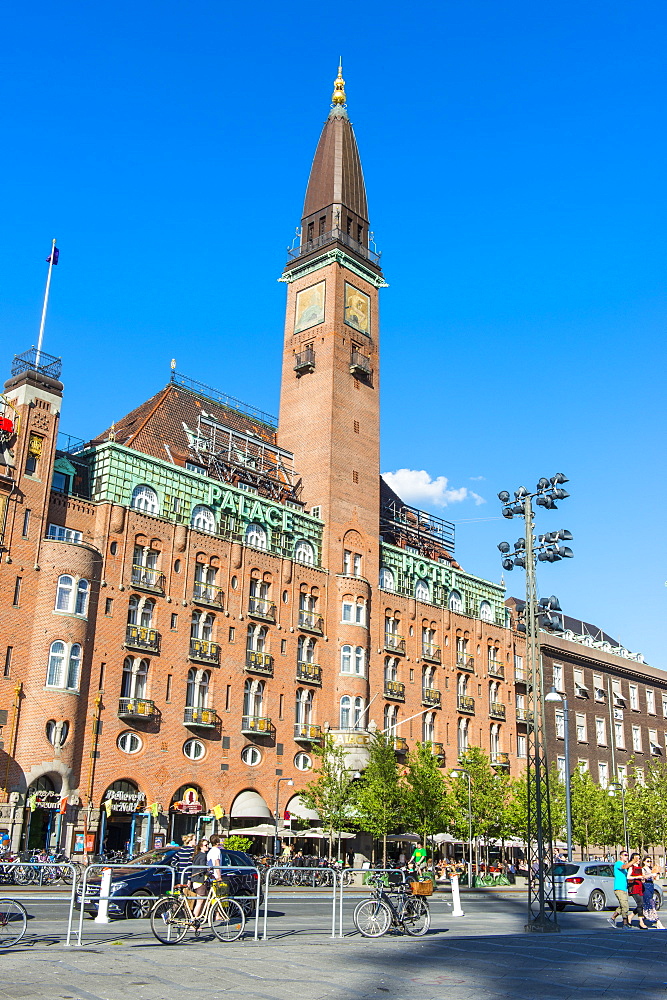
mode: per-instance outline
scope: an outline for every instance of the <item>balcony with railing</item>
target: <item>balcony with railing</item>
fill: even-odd
[[[302,630],[314,633],[320,635],[323,633],[323,617],[316,612],[303,609],[299,609],[299,614],[298,627]]]
[[[150,720],[157,716],[158,712],[153,701],[148,699],[135,697],[135,698],[120,698],[117,715],[120,719],[133,719]]]
[[[409,746],[406,738],[399,736],[394,736],[394,749],[396,753],[400,754],[404,754],[408,752]]]
[[[405,655],[406,649],[405,639],[401,636],[391,632],[385,632],[384,641],[384,647],[386,651]]]
[[[260,674],[266,676],[273,676],[273,658],[270,654],[253,650],[246,650],[246,657],[245,670],[252,673]]]
[[[322,731],[320,726],[309,723],[295,723],[294,728],[294,740],[298,742],[318,743],[322,743]]]
[[[218,723],[218,717],[216,711],[210,708],[185,707],[183,723],[186,726],[196,726],[204,728],[216,728]]]
[[[475,701],[474,697],[466,695],[457,695],[457,708],[459,712],[470,714],[475,714]]]
[[[275,603],[265,598],[257,597],[250,595],[248,605],[248,614],[253,617],[258,618],[275,624],[276,616],[276,607]]]
[[[315,353],[313,347],[308,347],[296,354],[294,360],[294,370],[299,375],[312,372],[315,367]]]
[[[501,679],[504,679],[504,663],[494,659],[488,659],[488,672],[489,676]]]
[[[435,707],[439,708],[441,705],[441,693],[439,689],[424,687],[422,690],[422,704],[429,707]]]
[[[273,735],[274,729],[271,718],[264,716],[251,716],[242,716],[241,732],[245,735],[256,735],[269,736]]]
[[[491,755],[491,766],[497,769],[509,769],[510,765],[510,755],[506,752],[497,752]]]
[[[295,259],[310,254],[323,247],[336,242],[341,243],[363,258],[379,265],[381,257],[380,253],[372,250],[352,237],[341,229],[336,228],[324,233],[320,234],[309,239],[304,239],[300,245],[288,249],[289,258]]]
[[[405,700],[405,683],[398,681],[385,679],[384,684],[384,694],[385,698],[394,700],[403,701]]]
[[[533,718],[533,713],[527,709],[522,707],[516,707],[516,714],[517,722],[525,723],[532,722]]]
[[[438,758],[442,765],[444,764],[445,754],[444,744],[441,742],[430,741],[430,746],[431,752],[434,757]]]
[[[305,661],[297,661],[296,680],[305,683],[321,686],[322,681],[321,676],[321,667],[319,664]]]
[[[132,565],[131,582],[132,586],[137,589],[149,591],[155,593],[164,594],[165,588],[165,576],[158,569],[141,565]]]
[[[160,634],[157,630],[147,627],[128,624],[126,627],[126,636],[124,645],[128,648],[147,652],[160,653]]]
[[[350,373],[358,377],[369,378],[372,374],[371,362],[369,358],[358,351],[354,350],[351,352],[350,367]]]
[[[441,649],[433,644],[431,643],[422,643],[422,658],[427,661],[439,664],[441,663]]]
[[[475,662],[474,657],[464,653],[458,652],[456,658],[456,668],[459,670],[464,670],[470,672],[474,672]]]
[[[490,717],[496,719],[505,721],[506,716],[506,707],[504,704],[497,702],[490,702],[489,713]]]
[[[223,609],[223,592],[221,587],[200,581],[194,581],[193,592],[193,602],[201,604],[219,609]]]
[[[526,671],[524,667],[514,667],[514,677],[515,683],[525,684],[527,680]]]
[[[188,659],[194,661],[212,665],[218,665],[220,657],[220,647],[218,643],[191,637],[190,641]]]

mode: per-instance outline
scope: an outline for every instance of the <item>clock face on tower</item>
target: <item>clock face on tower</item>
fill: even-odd
[[[325,314],[325,280],[298,292],[296,296],[295,322],[294,329],[295,334],[324,322]]]
[[[370,297],[352,285],[346,282],[345,285],[345,324],[370,337]]]

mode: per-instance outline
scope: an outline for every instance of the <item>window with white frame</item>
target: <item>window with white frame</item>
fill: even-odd
[[[136,657],[127,657],[124,659],[120,698],[145,698],[147,691],[147,676],[149,664],[149,660]]]
[[[625,788],[627,788],[627,782],[628,778],[627,771],[627,765],[617,765],[617,772],[618,782]]]
[[[362,577],[362,558],[361,554],[355,553],[353,556],[353,571],[355,577]]]
[[[468,744],[469,722],[468,718],[459,718],[457,730],[457,744],[458,754],[461,755],[468,750]]]
[[[300,539],[295,544],[293,557],[295,562],[305,565],[313,566],[315,562],[315,551],[313,545],[308,541],[304,539]]]
[[[645,773],[643,768],[635,768],[635,779],[636,783],[642,786],[645,786]]]
[[[267,626],[256,624],[249,624],[247,631],[247,650],[254,652],[265,652],[267,645],[268,630]]]
[[[430,602],[430,589],[427,581],[423,579],[418,579],[415,585],[415,599],[422,602]]]
[[[599,702],[604,702],[604,693],[603,680],[602,675],[598,674],[593,674],[594,699]]]
[[[142,748],[143,743],[140,737],[135,733],[128,731],[120,734],[117,740],[117,745],[119,749],[128,754],[134,754],[139,752]]]
[[[74,691],[79,689],[82,648],[78,643],[70,644],[60,640],[56,640],[50,645],[46,679],[46,686]]]
[[[53,540],[65,541],[79,545],[82,541],[82,532],[69,528],[53,524],[49,524],[46,538]]]
[[[653,729],[649,729],[648,732],[650,748],[651,753],[656,754],[662,754],[662,750],[658,742],[657,730]]]
[[[646,691],[647,713],[655,716],[655,692],[651,689],[647,688]]]
[[[436,630],[427,626],[422,626],[422,654],[425,656],[434,656],[436,649]]]
[[[607,762],[598,762],[598,774],[599,784],[601,788],[605,789],[608,787],[609,779],[609,770]]]
[[[394,682],[398,680],[398,658],[390,656],[385,657],[384,676],[385,681]]]
[[[341,672],[361,676],[365,676],[365,651],[363,647],[357,646],[343,645],[341,648]]]
[[[598,745],[606,745],[606,728],[605,719],[597,716],[595,720],[596,734],[596,741]]]
[[[481,620],[488,622],[493,622],[493,610],[489,601],[483,600],[480,604],[480,610],[479,615]]]
[[[155,490],[147,485],[144,484],[134,487],[131,498],[131,508],[147,514],[156,515],[159,513],[159,505],[158,496]]]
[[[189,670],[187,678],[186,699],[186,707],[198,709],[203,709],[208,707],[208,698],[210,679],[210,671],[198,669],[193,667]]]
[[[451,590],[449,596],[448,605],[450,610],[458,613],[463,612],[463,600],[461,594],[458,590]]]
[[[302,725],[308,725],[312,722],[313,700],[313,691],[308,689],[300,688],[296,690],[295,703],[295,723]]]
[[[522,734],[517,734],[517,758],[526,758],[527,754],[527,737]]]
[[[251,547],[263,550],[267,549],[267,534],[265,528],[260,524],[256,522],[252,522],[247,525],[245,533],[245,544]]]
[[[564,713],[562,709],[555,711],[555,717],[556,737],[563,740],[565,736],[565,730]],[[523,700],[523,696],[519,696]]]
[[[523,656],[515,653],[513,656],[513,660],[515,675],[518,675],[519,679],[523,677],[524,665]]]
[[[666,719],[667,717],[667,693],[663,693],[662,696],[662,705],[663,715]]]
[[[398,720],[398,706],[394,704],[386,704],[384,710],[384,730],[391,735],[394,735]]]
[[[344,550],[343,557],[343,575],[351,575],[352,567],[352,552],[349,550]]]
[[[144,628],[153,628],[153,618],[156,601],[150,598],[142,598],[134,594],[130,596],[128,604],[128,610],[127,623],[130,625],[140,626]]]
[[[558,663],[553,663],[553,671],[552,682],[557,691],[562,692],[563,690],[563,665]]]
[[[214,513],[212,509],[205,505],[197,505],[192,509],[191,522],[191,526],[195,529],[207,533],[214,534],[216,530],[216,522]]]
[[[576,726],[577,742],[587,742],[587,732],[586,715],[582,713],[576,713]]]
[[[265,681],[247,678],[244,684],[244,689],[243,712],[244,716],[259,717],[263,716]]]
[[[340,699],[340,729],[354,729],[359,728],[364,710],[364,703],[361,697],[352,698],[351,696],[345,695]]]
[[[422,734],[422,742],[433,742],[435,738],[435,722],[436,712],[426,712],[423,717]]]
[[[65,573],[58,578],[54,610],[63,613],[74,614],[85,618],[87,612],[89,589],[89,581],[83,578],[78,578]]]
[[[395,588],[394,575],[391,569],[383,566],[380,570],[379,584],[380,588],[388,591],[393,592]]]
[[[557,756],[557,768],[559,780],[564,783],[566,778],[566,762],[564,756]]]
[[[642,747],[641,730],[640,726],[632,726],[632,737],[633,751],[638,752],[642,752]]]
[[[500,748],[500,723],[493,723],[490,727],[490,751],[492,759],[497,758],[501,751]]]
[[[345,598],[342,603],[342,621],[346,623],[353,623],[358,625],[365,626],[366,622],[366,608],[365,601],[361,598],[354,600],[351,598]]]
[[[639,704],[638,689],[637,685],[629,684],[629,696],[630,706],[631,710],[639,710]]]
[[[436,680],[436,667],[432,665],[425,665],[422,670],[422,689],[424,692],[435,688]]]
[[[316,639],[310,636],[300,635],[298,641],[298,662],[305,663],[316,663]]]
[[[585,773],[589,771],[589,761],[586,759],[578,759],[578,767],[581,772]]]
[[[202,640],[208,642],[212,640],[215,616],[212,612],[207,612],[197,609],[192,613],[191,620],[191,638]]]
[[[623,722],[616,720],[614,723],[614,734],[615,746],[622,749],[625,749],[625,736]]]

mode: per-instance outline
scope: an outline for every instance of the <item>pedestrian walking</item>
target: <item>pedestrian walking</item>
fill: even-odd
[[[197,921],[203,909],[208,891],[208,871],[207,856],[210,845],[208,838],[203,838],[193,850],[192,867],[188,881],[188,885],[195,893],[198,898],[194,905],[193,911],[193,920]]]
[[[638,918],[640,929],[646,929],[646,925],[643,918],[643,869],[638,852],[633,852],[630,857],[630,864],[628,870],[628,891],[635,903],[635,912]]]
[[[219,847],[220,839],[219,835],[213,835],[209,840],[210,847],[207,853],[207,864],[214,878],[221,879],[221,851]]]
[[[410,863],[414,864],[416,870],[421,874],[426,867],[428,856],[428,852],[420,840],[415,846],[415,847],[410,858]]]
[[[643,874],[643,913],[644,921],[654,925],[655,929],[665,929],[658,915],[656,903],[654,877],[659,874],[659,870],[653,866],[652,859],[647,855],[643,860],[642,872]]]
[[[618,903],[617,907],[612,916],[607,920],[612,926],[617,927],[617,920],[619,913],[622,918],[621,927],[632,927],[631,917],[629,913],[628,894],[628,879],[627,870],[630,864],[628,853],[627,851],[622,851],[619,856],[613,867],[614,879],[614,893],[617,899]]]

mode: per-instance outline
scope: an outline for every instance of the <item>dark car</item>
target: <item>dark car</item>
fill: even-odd
[[[160,866],[173,867],[179,848],[170,847],[150,851],[133,859],[131,865],[113,868],[108,909],[109,916],[133,918],[147,917],[154,904],[153,897],[162,895],[172,887],[172,876],[169,870]],[[242,852],[221,850],[221,875],[229,884],[229,895],[250,898],[238,900],[247,914],[253,912],[257,889],[258,877],[251,858]],[[87,880],[84,910],[94,916],[98,911],[101,877],[101,869],[97,869]],[[175,884],[187,879],[189,872],[181,867],[175,874]],[[82,879],[77,886],[76,905],[80,909],[83,883]],[[114,900],[114,896],[131,898]]]

